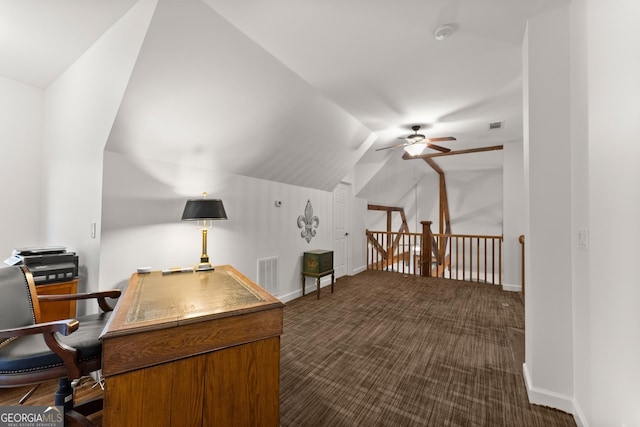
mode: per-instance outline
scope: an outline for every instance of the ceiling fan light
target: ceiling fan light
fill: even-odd
[[[404,147],[404,149],[409,155],[414,156],[420,155],[425,149],[426,149],[427,145],[426,143],[416,143]]]

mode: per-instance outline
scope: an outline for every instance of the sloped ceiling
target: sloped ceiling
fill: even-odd
[[[152,20],[106,147],[109,151],[215,170],[330,191],[349,171],[368,147],[371,133],[354,118],[328,99],[199,0],[160,0]]]
[[[412,124],[419,124],[427,136],[455,136],[458,140],[444,145],[452,149],[463,149],[522,141],[522,42],[528,17],[558,6],[565,1],[533,0],[415,0],[383,1],[355,0],[340,3],[297,0],[247,1],[203,0],[238,28],[373,131],[377,138],[371,149],[359,160],[360,164],[385,164],[385,168],[393,167],[408,168],[406,164],[385,161],[388,156],[402,156],[402,149],[373,151],[378,148],[400,143],[397,137],[409,135]],[[439,160],[455,169],[502,168],[502,152],[482,156],[471,155]],[[434,31],[444,24],[453,24],[455,32],[443,40],[435,40]],[[489,131],[489,122],[504,121],[504,127],[500,132]],[[410,160],[423,168],[429,168],[423,161]],[[389,173],[393,177],[403,172]]]
[[[159,0],[106,148],[133,158],[147,157],[330,191],[353,167],[368,172],[365,179],[403,176],[403,169],[429,168],[422,160],[397,161],[402,149],[375,150],[401,141],[396,138],[407,135],[411,125],[420,124],[426,136],[455,136],[458,140],[447,144],[452,150],[518,142],[522,139],[521,45],[527,18],[563,4],[569,0],[415,0],[330,2],[311,0]],[[1,0],[0,5],[0,74],[45,88],[133,4],[135,0],[30,0]],[[438,160],[444,170],[489,168],[501,168],[502,152],[457,156]],[[453,24],[455,31],[445,40],[435,40],[433,33],[442,24]],[[503,131],[488,131],[489,122],[504,121]],[[365,182],[357,182],[356,188],[368,193]]]
[[[136,0],[65,0],[61,1],[39,0],[1,0],[0,5],[0,75],[38,87],[45,88],[69,67],[74,62],[138,1]]]

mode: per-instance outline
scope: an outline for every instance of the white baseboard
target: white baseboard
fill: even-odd
[[[294,299],[298,298],[302,296],[302,289],[297,290],[283,295],[279,295],[277,298],[282,302],[285,303]],[[315,278],[307,278],[305,285],[305,295],[316,292],[317,289],[316,280]],[[321,278],[320,287],[323,288],[331,285],[331,277],[332,276],[328,275]]]
[[[281,302],[285,303],[287,302],[295,299],[302,296],[301,290],[297,290],[277,297]]]
[[[365,265],[354,269],[353,271],[353,275],[359,274],[360,273],[367,270],[367,266]]]
[[[574,413],[574,404],[573,399],[569,396],[532,386],[532,382],[525,362],[523,365],[523,371],[528,397],[530,403],[553,408],[572,414]]]
[[[507,291],[516,292],[521,292],[522,290],[521,285],[503,284],[502,285],[503,290]]]
[[[530,403],[555,408],[573,415],[575,421],[578,427],[589,427],[589,425],[579,403],[576,399],[565,395],[534,387],[531,386],[531,381],[528,370],[525,363],[523,366],[523,373],[526,385],[528,396]]]
[[[301,289],[297,290],[277,297],[281,302],[285,303],[294,299],[301,297],[302,293]],[[305,289],[305,295],[316,291],[316,285],[315,278],[309,278],[306,284]],[[323,288],[331,285],[331,276],[328,275],[321,278],[320,286]],[[354,269],[353,275],[360,273],[367,270],[367,266],[365,265]]]
[[[573,412],[574,420],[575,420],[578,427],[589,427],[589,425],[583,412],[580,405],[579,404],[574,398],[573,401],[573,406],[574,410]]]

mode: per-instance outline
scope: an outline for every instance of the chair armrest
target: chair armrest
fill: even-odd
[[[105,298],[119,298],[121,294],[121,290],[115,290],[111,290],[88,293],[65,294],[55,295],[38,295],[38,300],[41,302],[68,301],[72,301],[92,299],[97,299],[101,309],[106,312],[114,310],[107,302]]]
[[[65,320],[61,320],[36,324],[17,328],[6,329],[0,330],[0,339],[6,339],[16,337],[39,334],[44,334],[60,333],[66,336],[78,329],[79,325],[79,321],[75,319],[67,319]]]
[[[79,321],[75,319],[66,319],[57,321],[41,323],[18,328],[6,329],[0,330],[0,339],[14,339],[23,336],[38,334],[42,334],[44,340],[48,347],[62,359],[70,376],[77,378],[81,377],[81,372],[76,360],[77,350],[59,341],[56,337],[56,333],[68,335],[78,329],[79,325]]]

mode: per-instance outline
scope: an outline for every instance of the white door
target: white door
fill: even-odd
[[[349,252],[348,248],[349,242],[348,238],[349,234],[348,230],[349,220],[348,203],[350,191],[350,185],[345,183],[340,183],[334,191],[333,200],[334,198],[334,268],[336,277],[346,276],[348,272]]]

